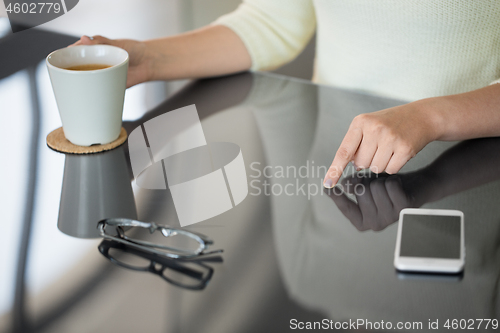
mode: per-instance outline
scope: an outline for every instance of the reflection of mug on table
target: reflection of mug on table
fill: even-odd
[[[98,154],[80,155],[67,154],[66,156],[58,222],[58,229],[68,235],[80,238],[99,238],[100,236],[97,226],[98,221],[111,217],[120,217],[134,219],[138,218],[125,155],[123,147],[118,148],[108,152]]]
[[[74,144],[84,146],[109,143],[117,139],[120,133],[129,57],[126,51],[118,47],[103,45],[82,46],[84,45],[60,49],[49,54],[46,60],[47,65],[63,126],[64,133],[67,139]]]

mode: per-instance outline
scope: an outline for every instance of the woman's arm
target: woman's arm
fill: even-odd
[[[113,40],[100,36],[95,36],[91,38],[84,36],[74,45],[104,44],[117,46],[128,51],[130,57],[129,70],[127,81],[127,87],[143,82],[155,80],[170,80],[190,78],[198,78],[216,76],[248,70],[251,66],[251,61],[248,51],[240,38],[230,29],[221,25],[214,25],[175,36],[145,41],[144,42],[124,39]]]
[[[218,76],[248,70],[251,66],[251,59],[245,46],[237,34],[225,26],[216,25],[206,27],[179,35],[147,41],[144,42],[150,52],[154,69],[151,80],[166,80]]]
[[[237,10],[221,17],[213,24],[203,28],[179,35],[142,42],[131,40],[113,40],[98,36],[91,38],[84,36],[75,44],[106,44],[118,46],[128,51],[130,56],[128,78],[127,83],[128,87],[143,82],[153,80],[165,80],[208,77],[229,74],[250,69],[257,70],[266,70],[276,68],[294,59],[307,44],[314,33],[316,21],[312,0],[244,0]]]
[[[346,134],[324,179],[324,186],[328,188],[335,186],[344,169],[349,162],[353,161],[358,169],[369,168],[374,172],[379,173],[384,171],[391,174],[397,172],[416,154],[431,141],[438,140],[454,141],[482,137],[500,136],[500,84],[495,84],[470,92],[454,95],[424,99],[404,105],[358,116],[354,118]]]
[[[500,84],[495,84],[477,90],[465,93],[431,99],[429,107],[435,110],[437,124],[436,124],[438,136],[437,140],[449,141],[462,140],[483,137],[492,137],[500,135]]]

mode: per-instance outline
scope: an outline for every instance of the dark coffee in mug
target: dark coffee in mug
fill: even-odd
[[[82,71],[87,71],[103,69],[111,67],[110,65],[98,64],[86,64],[84,65],[78,65],[65,68],[65,69],[69,70]]]

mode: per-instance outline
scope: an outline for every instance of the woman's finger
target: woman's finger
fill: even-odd
[[[73,44],[72,44],[68,46],[86,45],[90,45],[94,44],[93,39],[94,38],[84,35],[78,40],[78,41]]]
[[[405,153],[399,152],[395,152],[392,156],[385,170],[388,174],[394,174],[398,172],[408,161],[411,157],[411,156]]]
[[[78,41],[73,44],[69,45],[71,46],[84,45],[92,45],[101,44],[112,45],[113,41],[105,37],[98,35],[90,37],[91,36],[83,35]]]
[[[393,150],[387,146],[379,146],[371,162],[370,167],[370,171],[379,174],[377,173],[382,173],[386,168],[390,161],[393,154]]]
[[[374,156],[377,150],[377,141],[372,138],[368,138],[367,136],[363,136],[363,138],[353,158],[354,163],[357,168],[362,169],[368,168],[371,164]]]
[[[362,130],[359,128],[355,128],[353,129],[349,129],[336,153],[335,157],[324,179],[323,185],[327,188],[331,188],[335,186],[341,176],[343,171],[347,165],[352,159],[357,150],[360,143],[362,139]]]
[[[111,45],[113,40],[107,38],[99,35],[94,35],[96,36],[88,37],[90,40],[92,45],[93,44],[102,44]]]

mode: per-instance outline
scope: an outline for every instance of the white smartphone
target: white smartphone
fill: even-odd
[[[423,209],[418,209],[408,208],[401,210],[400,215],[395,253],[394,264],[395,268],[401,271],[447,273],[459,273],[464,269],[465,260],[464,225],[464,216],[462,212],[457,210]]]

